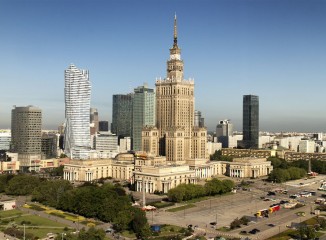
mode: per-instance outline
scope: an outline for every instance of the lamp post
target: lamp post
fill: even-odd
[[[63,232],[62,234],[61,232],[62,240],[64,240],[64,236],[67,234]]]
[[[23,239],[25,240],[25,224],[23,224],[23,230],[24,228],[23,235]]]

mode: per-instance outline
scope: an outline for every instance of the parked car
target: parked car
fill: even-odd
[[[280,204],[285,204],[290,202],[286,200],[282,200],[281,199]]]
[[[239,232],[241,233],[239,234],[247,234],[247,231],[243,230]]]
[[[259,232],[260,232],[260,230],[256,228],[254,229],[253,229],[250,231],[248,232],[251,234],[255,234]]]
[[[276,225],[272,223],[268,224],[269,227],[275,227]]]
[[[104,231],[107,233],[113,233],[115,231],[111,228],[109,228]]]

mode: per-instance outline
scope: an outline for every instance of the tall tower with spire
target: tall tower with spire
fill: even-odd
[[[159,149],[159,155],[166,156],[168,162],[182,163],[191,158],[206,158],[207,154],[206,155],[206,129],[201,129],[205,135],[201,135],[205,140],[198,142],[204,144],[204,146],[199,145],[193,146],[192,145],[195,141],[197,144],[199,139],[192,141],[194,135],[198,136],[198,131],[194,130],[194,103],[194,81],[190,79],[185,81],[183,71],[184,64],[181,58],[181,50],[178,45],[177,26],[177,18],[175,14],[174,23],[173,45],[170,51],[170,57],[167,63],[167,75],[165,79],[156,80],[156,127],[158,127],[152,131],[158,131],[157,138]],[[151,141],[145,135],[152,136],[156,133],[147,132],[143,134],[143,145]],[[199,151],[199,154],[197,149],[204,149]],[[147,149],[151,149],[149,146]],[[192,149],[195,149],[195,153]]]
[[[177,18],[175,14],[174,23],[174,39],[173,46],[170,50],[170,58],[167,62],[167,79],[171,79],[173,81],[177,82],[181,82],[183,79],[183,67],[184,65],[182,60],[181,59],[181,50],[178,46],[177,39]]]

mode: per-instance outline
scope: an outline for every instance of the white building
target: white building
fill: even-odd
[[[0,201],[0,211],[3,210],[1,211],[11,210],[16,208],[16,200],[14,199],[4,199]]]
[[[298,136],[280,137],[276,137],[275,136],[274,141],[278,143],[278,146],[280,146],[293,151],[298,151],[299,143],[303,137],[303,134],[302,136]]]
[[[90,130],[90,100],[91,88],[88,71],[79,69],[75,67],[72,63],[66,71],[65,69],[65,135],[64,140],[65,154],[72,159],[89,159],[89,152],[91,147]]]
[[[222,149],[222,143],[218,142],[207,142],[207,151],[208,155],[211,155],[215,153],[215,151],[217,151],[221,149]]]
[[[241,134],[237,135],[228,136],[228,148],[236,148],[238,145],[238,141],[242,141],[243,137],[243,135],[239,135]]]
[[[131,138],[129,137],[125,137],[120,139],[119,152],[121,153],[125,153],[131,150]]]
[[[273,141],[275,137],[273,136],[267,135],[263,135],[265,136],[259,136],[259,148],[265,148],[265,145],[272,142]]]
[[[307,140],[309,139],[305,140],[301,140],[299,143],[299,152],[304,153],[314,153],[315,151],[315,141],[311,140]]]
[[[0,132],[0,150],[9,150],[10,148],[11,136],[11,132],[9,131],[2,131],[4,132]]]
[[[109,132],[100,132],[100,133],[95,135],[94,139],[94,143],[93,148],[96,150],[101,151],[105,151],[118,152],[118,136]]]

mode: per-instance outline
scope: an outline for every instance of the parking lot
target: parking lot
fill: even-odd
[[[233,230],[227,233],[236,236],[240,236],[241,231],[249,232],[255,228],[259,230],[253,236],[258,239],[264,239],[287,229],[288,226],[294,225],[311,217],[310,212],[314,210],[315,204],[314,202],[316,198],[321,196],[324,192],[316,190],[320,185],[320,181],[326,180],[326,176],[318,176],[314,178],[293,181],[283,184],[279,184],[267,183],[260,180],[256,180],[251,184],[243,189],[247,190],[239,190],[235,193],[231,195],[221,196],[196,203],[196,207],[176,212],[169,212],[161,210],[155,212],[147,213],[150,224],[158,224],[169,223],[185,227],[192,223],[193,226],[197,225],[199,230],[206,231],[206,233],[212,236],[218,233],[215,229],[229,225],[235,218],[240,218],[247,215],[252,221],[248,226],[245,226],[240,229]],[[272,204],[278,203],[282,200],[300,202],[306,205],[296,210],[286,209],[282,205],[280,210],[270,214],[266,217],[256,217],[253,215],[262,209],[269,209]],[[316,196],[298,197],[296,199],[291,199],[290,196],[304,192],[316,192]],[[296,212],[305,212],[304,216],[298,216]],[[267,192],[272,192],[276,193],[268,196]],[[286,190],[286,193],[281,193],[280,189]],[[216,222],[216,225],[211,225],[212,222]]]

